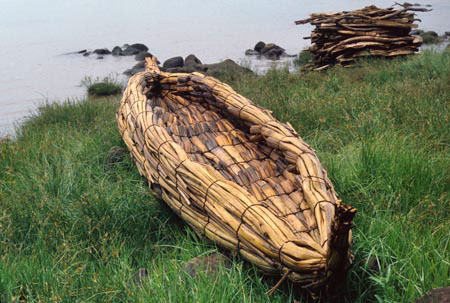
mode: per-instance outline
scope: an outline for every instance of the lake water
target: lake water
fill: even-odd
[[[308,25],[295,26],[293,21],[307,17],[310,13],[357,9],[372,4],[382,7],[389,7],[394,1],[336,0],[309,1],[303,0],[269,1],[265,0],[253,1],[206,1],[202,0],[180,1],[134,0],[125,1],[111,0],[7,0],[0,0],[0,68],[0,136],[13,133],[13,124],[21,120],[41,102],[84,98],[85,88],[80,86],[80,81],[87,76],[92,78],[118,75],[136,63],[133,57],[117,57],[107,56],[102,60],[97,60],[95,56],[85,57],[68,53],[83,49],[110,48],[127,43],[145,43],[161,62],[170,57],[194,53],[205,63],[214,63],[227,58],[248,64],[257,69],[263,69],[270,65],[269,61],[248,60],[244,55],[245,50],[253,47],[257,41],[273,42],[285,48],[287,53],[296,54],[310,43],[302,38],[309,35],[312,27]],[[431,4],[434,11],[417,14],[422,20],[420,28],[436,31],[440,34],[450,30],[450,0],[428,0],[422,5]]]

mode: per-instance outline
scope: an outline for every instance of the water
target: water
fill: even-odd
[[[389,7],[394,1],[377,1],[357,0],[335,1],[331,0],[311,1],[290,0],[280,1],[261,0],[257,1],[206,1],[202,0],[180,1],[134,0],[127,1],[109,0],[38,0],[0,0],[0,47],[2,54],[0,62],[0,135],[13,134],[13,124],[19,121],[41,102],[84,98],[85,88],[80,86],[80,81],[87,76],[93,78],[119,74],[136,63],[133,57],[118,57],[107,56],[102,60],[97,60],[95,56],[85,57],[68,53],[83,49],[109,48],[126,43],[145,43],[161,61],[177,55],[185,56],[193,52],[205,63],[213,63],[228,58],[251,65],[256,69],[263,69],[270,65],[270,61],[261,61],[245,58],[244,51],[253,47],[257,41],[274,42],[285,48],[288,53],[296,54],[310,43],[302,38],[309,35],[312,27],[308,25],[296,26],[293,21],[305,18],[311,13],[355,9],[372,4],[382,7]],[[441,34],[450,30],[449,14],[450,0],[427,0],[424,4],[432,4],[434,11],[426,13],[419,13],[422,23],[420,27],[427,30],[434,30]]]

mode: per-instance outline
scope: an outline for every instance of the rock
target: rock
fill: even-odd
[[[130,46],[126,48],[122,51],[122,55],[125,56],[137,55],[140,51],[140,50]]]
[[[259,52],[255,50],[249,49],[248,48],[245,52],[245,55],[248,56],[259,55]]]
[[[191,66],[200,65],[203,63],[193,54],[191,54],[187,56],[184,61],[184,66]]]
[[[258,52],[259,53],[261,53],[262,49],[264,48],[266,44],[264,42],[260,41],[254,46],[254,50]]]
[[[163,68],[162,70],[166,72],[173,73],[190,73],[198,71],[193,67],[191,66],[184,66],[182,67],[169,68],[165,69]]]
[[[129,153],[127,149],[122,147],[116,146],[112,146],[108,152],[108,154],[106,160],[107,164],[109,167],[113,166],[118,163],[123,162],[126,157]]]
[[[445,36],[450,37],[450,31],[446,31],[444,34]]]
[[[106,48],[102,48],[104,49],[97,49],[92,52],[99,55],[104,55],[111,54],[111,52]]]
[[[130,76],[134,75],[140,72],[145,71],[145,64],[137,64],[134,66],[133,67],[130,72]],[[141,62],[144,63],[144,61]]]
[[[427,293],[424,297],[420,298],[415,301],[417,303],[450,303],[450,286],[442,288],[437,288],[433,289]]]
[[[77,52],[79,54],[83,54],[87,52],[87,50],[85,49],[83,50],[81,50]]]
[[[414,6],[419,7],[422,5],[419,3],[414,3],[413,7]]]
[[[423,44],[435,44],[436,42],[436,38],[428,35],[424,35],[423,37],[422,35]]]
[[[214,253],[206,256],[198,257],[189,260],[184,266],[184,271],[192,277],[198,276],[201,272],[209,275],[218,273],[218,272],[221,267],[226,268],[230,268],[231,266],[229,259],[224,255],[220,253]]]
[[[249,69],[241,66],[236,63],[232,60],[231,59],[227,59],[224,61],[219,63],[213,64],[206,64],[203,66],[207,67],[206,73],[209,75],[216,76],[226,73],[254,73]]]
[[[432,7],[432,5],[430,4],[428,4],[424,6],[428,7]]]
[[[132,76],[140,72],[145,71],[145,61],[141,61],[136,64],[130,69],[128,69],[122,73],[128,76]]]
[[[265,53],[264,54],[268,59],[275,60],[279,60],[281,56],[284,52],[284,49],[280,48],[273,48],[271,49]]]
[[[443,41],[442,40],[442,39],[437,36],[433,36],[435,35],[428,33],[430,32],[425,32],[425,33],[421,35],[421,36],[423,40],[423,44],[435,44]]]
[[[138,73],[145,71],[145,69],[143,68],[141,69],[132,69],[131,72],[131,76],[136,75]]]
[[[429,35],[434,37],[438,37],[438,34],[434,31],[428,31],[423,34],[425,35]]]
[[[118,46],[115,46],[112,50],[112,55],[115,56],[121,56],[122,54],[122,48]]]
[[[90,55],[90,52],[86,52],[82,54],[84,55],[82,56],[86,56],[85,57]]]
[[[144,69],[145,67],[145,61],[141,61],[139,62],[132,67],[132,69]]]
[[[208,68],[207,65],[201,64],[197,64],[193,66],[187,66],[172,68],[166,68],[162,67],[161,70],[164,71],[172,73],[186,73],[199,72],[203,73],[207,72]]]
[[[262,48],[261,53],[264,56],[269,59],[274,60],[278,60],[284,53],[285,55],[285,49],[273,43],[268,43]]]
[[[95,59],[104,59],[104,57],[103,56],[99,56]]]
[[[218,76],[222,75],[226,73],[233,73],[231,74],[240,73],[254,73],[249,69],[241,66],[236,63],[230,59],[228,59],[222,62],[213,64],[197,64],[190,66],[185,65],[176,67],[169,67],[165,66],[161,67],[161,71],[173,73],[185,73],[200,72],[209,75],[214,76]]]
[[[404,2],[403,5],[404,7],[413,6],[412,4],[408,2]]]
[[[270,50],[276,46],[274,43],[269,43],[265,45],[261,51],[261,54],[267,53]]]
[[[163,71],[169,72],[172,73],[187,73],[198,72],[199,70],[192,66],[184,66],[182,67],[169,68],[165,69],[163,67]]]
[[[267,43],[261,51],[261,54],[264,54],[270,51],[271,50],[275,49],[282,50],[283,52],[286,50],[277,45],[273,43],[269,43],[268,45]]]
[[[135,60],[140,61],[146,60],[144,59],[148,57],[152,58],[153,56],[153,55],[146,51],[142,51],[135,56]]]
[[[141,43],[136,43],[131,45],[128,47],[132,47],[139,50],[140,51],[147,51],[149,50],[147,46]]]
[[[184,61],[182,57],[180,56],[176,56],[178,57],[175,57],[168,59],[163,63],[163,67],[166,68],[170,68],[181,67],[184,65]]]

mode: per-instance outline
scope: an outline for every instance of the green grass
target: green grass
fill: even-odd
[[[98,97],[102,97],[115,96],[121,94],[124,88],[124,83],[121,83],[118,79],[118,75],[111,73],[111,74],[103,78],[102,79],[98,77],[94,78],[90,77],[86,77],[80,81],[82,86],[86,87],[88,96],[92,98]]]
[[[231,269],[223,269],[215,276],[186,277],[180,270],[184,262],[191,258],[217,251],[216,245],[198,237],[162,202],[153,197],[129,158],[112,165],[108,162],[108,150],[114,146],[124,146],[117,129],[115,117],[118,99],[104,98],[77,103],[51,104],[44,106],[20,128],[16,141],[4,141],[0,146],[0,302],[290,302],[303,299],[292,285],[287,283],[270,298],[264,293],[277,281],[267,279],[251,265],[236,258]],[[433,288],[448,286],[450,282],[450,218],[449,214],[450,162],[450,52],[440,53],[425,52],[409,59],[361,61],[352,69],[336,67],[327,71],[296,74],[273,70],[265,76],[235,75],[224,77],[239,93],[272,110],[278,119],[290,122],[307,142],[316,149],[343,201],[358,208],[353,232],[355,263],[348,275],[347,284],[333,302],[411,302]],[[139,267],[149,268],[149,280],[139,288],[130,282]]]
[[[91,96],[103,97],[104,96],[112,96],[120,94],[122,92],[122,88],[118,85],[113,83],[100,82],[102,83],[95,83],[88,87],[88,95]]]

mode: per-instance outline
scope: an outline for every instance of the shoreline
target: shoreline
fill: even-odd
[[[86,88],[83,84],[83,79],[80,79],[80,84],[76,86],[78,93],[74,95],[63,98],[54,98],[49,100],[44,98],[32,100],[33,106],[25,105],[23,110],[19,109],[13,113],[18,117],[11,121],[0,126],[0,138],[15,137],[16,128],[15,124],[19,125],[40,106],[48,102],[53,103],[63,102],[66,100],[73,100],[82,101],[87,97],[85,92]],[[288,67],[290,72],[299,72],[293,63],[297,56],[290,56],[281,57],[276,60],[258,57],[253,54],[244,56],[242,60],[238,60],[238,65],[248,68],[259,75],[263,75],[269,70],[273,68],[283,68]],[[444,51],[450,44],[449,36],[440,42],[432,44],[425,44],[420,47],[419,53],[430,50],[440,52]],[[130,64],[131,69],[128,69],[128,71],[138,72],[143,70],[143,65],[139,65],[144,61],[132,59],[140,52],[138,52],[129,58],[121,56],[116,59],[126,59]],[[126,85],[129,75],[123,75],[126,73],[115,72],[115,75],[111,74],[107,78],[112,78],[121,83]],[[63,56],[77,57],[82,56],[89,50],[85,49],[83,52],[77,51],[67,53]],[[179,71],[188,72],[196,71],[201,72],[205,72],[201,69],[178,69]],[[97,61],[101,61],[107,59],[103,53],[103,59]],[[260,64],[256,65],[251,64],[256,62]],[[173,69],[172,72],[177,72],[177,69]],[[100,81],[98,77],[94,80]],[[95,50],[91,52],[95,55]],[[137,63],[133,67],[133,62]],[[168,58],[166,61],[172,59]],[[113,54],[107,54],[110,56]],[[130,61],[129,59],[135,60]]]

